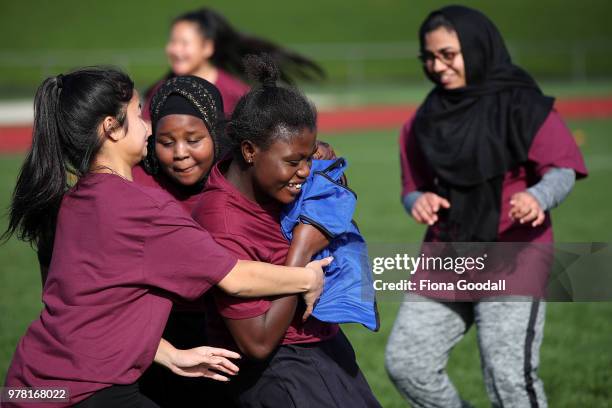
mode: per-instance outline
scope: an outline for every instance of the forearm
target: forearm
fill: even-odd
[[[295,315],[297,303],[297,296],[291,295],[275,299],[271,304],[270,308],[262,315],[246,319],[234,319],[224,318],[225,323],[233,337],[241,352],[246,356],[253,359],[260,360],[266,359],[278,346],[282,340],[289,326]]]
[[[292,240],[285,264],[288,266],[304,266],[311,261],[312,257],[329,245],[330,240],[318,229],[311,225],[299,223],[295,228],[294,227]]]
[[[293,295],[275,299],[266,313],[256,318],[239,320],[226,319],[226,323],[242,352],[249,357],[260,360],[266,358],[274,351],[281,341],[295,315],[298,302],[297,296]],[[317,228],[306,224],[299,224],[294,228],[292,242],[285,264],[289,266],[303,266],[309,263],[313,255],[328,245],[329,241]]]
[[[261,346],[267,357],[281,342],[285,334],[295,315],[298,302],[298,298],[296,294],[279,298],[273,301],[271,306],[264,318],[263,329],[263,336],[261,338]]]
[[[260,262],[252,261],[239,260],[233,269],[217,284],[222,290],[233,296],[240,297],[260,297],[301,293],[311,290],[317,279],[316,272],[310,269],[298,267],[291,267],[279,266]]]
[[[576,176],[574,170],[570,168],[552,168],[546,173],[538,183],[526,190],[535,197],[543,211],[547,211],[559,205],[568,195],[571,191],[574,185]]]
[[[176,351],[176,348],[166,340],[162,338],[159,344],[153,361],[167,368],[171,368],[171,361],[173,360],[173,356]]]

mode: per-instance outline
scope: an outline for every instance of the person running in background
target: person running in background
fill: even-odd
[[[302,265],[328,244],[329,238],[314,225],[300,224],[293,230],[293,243],[301,235],[318,237],[319,244],[306,247],[291,245],[281,230],[281,214],[284,206],[293,203],[300,194],[309,174],[316,143],[316,114],[314,106],[298,91],[277,86],[279,74],[271,60],[253,56],[246,61],[247,70],[260,85],[254,88],[239,101],[227,127],[227,133],[234,143],[233,156],[214,166],[201,199],[194,210],[194,219],[208,230],[217,242],[241,259],[266,260],[275,264]],[[378,403],[357,364],[352,347],[337,324],[325,323],[313,318],[303,319],[303,308],[294,296],[272,299],[262,298],[244,302],[237,298],[215,293],[208,322],[210,343],[241,351],[245,356],[240,373],[229,385],[228,393],[241,407],[312,407],[379,407]]]
[[[194,75],[207,80],[218,88],[224,102],[225,113],[229,116],[238,100],[250,87],[241,80],[246,79],[241,60],[247,55],[265,53],[270,54],[280,69],[282,80],[291,84],[295,78],[304,79],[315,79],[324,77],[324,72],[320,66],[308,58],[264,39],[237,31],[221,14],[209,8],[203,8],[198,10],[188,12],[179,16],[173,21],[168,42],[165,48],[171,70],[164,79],[155,84],[145,93],[144,116],[146,120],[151,120],[148,114],[151,99],[164,80],[176,76]]]
[[[204,376],[224,380],[238,369],[227,357],[235,358],[235,353],[211,348],[177,351],[160,337],[174,298],[195,299],[215,285],[235,295],[256,296],[302,292],[307,290],[310,307],[322,289],[322,261],[314,262],[306,268],[288,268],[254,262],[239,261],[216,243],[165,191],[140,186],[132,181],[132,168],[140,162],[146,153],[147,128],[140,114],[139,96],[128,76],[116,70],[89,68],[46,79],[36,93],[32,146],[22,167],[12,199],[9,223],[5,238],[17,233],[19,238],[35,245],[42,239],[53,236],[53,254],[43,290],[43,310],[19,342],[6,376],[4,387],[66,388],[66,399],[54,406],[79,406],[152,407],[157,406],[139,392],[136,382],[146,368],[155,360],[181,375]],[[30,401],[3,402],[3,406],[31,406]],[[77,179],[70,187],[68,173]]]
[[[449,6],[433,12],[424,21],[419,31],[421,58],[425,74],[435,85],[413,118],[403,127],[400,140],[402,183],[402,200],[407,212],[418,222],[429,226],[425,236],[425,242],[512,242],[551,243],[553,239],[550,210],[563,201],[572,189],[575,179],[588,175],[583,160],[570,132],[553,106],[554,99],[544,96],[536,83],[527,72],[513,64],[500,33],[493,23],[479,11],[460,6]],[[451,350],[463,337],[472,323],[476,323],[486,389],[493,406],[509,407],[547,406],[542,382],[537,373],[545,319],[545,303],[536,298],[526,297],[505,301],[492,299],[461,303],[426,298],[409,292],[400,309],[387,345],[386,364],[389,375],[402,394],[414,407],[466,407],[445,370]],[[515,271],[529,278],[530,267]]]

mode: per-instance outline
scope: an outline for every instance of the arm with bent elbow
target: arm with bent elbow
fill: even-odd
[[[224,319],[227,326],[240,349],[247,357],[258,360],[264,360],[277,348],[295,315],[298,302],[297,295],[291,295],[278,298],[272,301],[269,310],[262,315],[247,319]],[[328,238],[316,228],[306,224],[298,224],[293,232],[293,238],[286,262],[287,266],[299,267],[308,264],[314,255],[329,244]],[[313,306],[309,306],[305,318],[310,314]]]

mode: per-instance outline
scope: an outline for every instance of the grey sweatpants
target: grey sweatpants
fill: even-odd
[[[542,341],[545,316],[545,303],[525,298],[521,301],[484,301],[473,303],[458,302],[450,303],[429,300],[414,294],[408,294],[401,306],[389,339],[386,352],[386,367],[390,377],[403,396],[415,407],[439,407],[450,408],[471,406],[462,400],[446,372],[446,367],[451,350],[462,338],[472,324],[476,324],[481,363],[487,393],[494,407],[546,407],[547,403],[542,382],[537,375],[539,360],[539,351]]]

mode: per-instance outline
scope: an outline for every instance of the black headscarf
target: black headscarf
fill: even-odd
[[[152,127],[154,134],[160,119],[166,115],[175,114],[183,114],[198,117],[203,121],[211,136],[214,146],[214,154],[213,163],[223,158],[230,148],[230,143],[224,132],[224,123],[223,102],[219,90],[211,83],[199,77],[193,76],[179,76],[167,80],[158,90],[153,97],[150,107],[150,114],[152,121]],[[145,170],[151,174],[158,174],[159,166],[155,153],[155,140],[153,134],[148,141],[147,157],[144,161]]]
[[[446,90],[439,84],[431,91],[418,111],[413,124],[413,131],[427,161],[435,172],[437,193],[450,201],[451,208],[440,213],[440,238],[447,241],[496,241],[500,215],[503,179],[506,172],[527,161],[528,152],[535,135],[552,109],[554,99],[543,95],[539,87],[528,73],[513,64],[499,31],[487,17],[478,11],[462,6],[448,6],[432,13],[439,13],[452,23],[458,36],[464,61],[467,86],[459,89]],[[421,50],[424,51],[423,36],[421,34]]]

